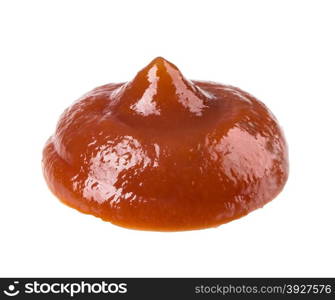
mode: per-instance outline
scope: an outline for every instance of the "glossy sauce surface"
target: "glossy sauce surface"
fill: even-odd
[[[64,112],[59,121],[54,135],[48,140],[43,153],[43,167],[45,178],[52,192],[64,203],[82,212],[91,214],[123,227],[147,230],[172,231],[197,229],[217,226],[245,215],[273,199],[283,188],[288,176],[288,160],[286,143],[276,119],[264,105],[249,94],[237,88],[211,82],[190,81],[184,78],[176,66],[159,57],[138,73],[131,82],[116,84],[108,84],[97,88],[83,96]]]

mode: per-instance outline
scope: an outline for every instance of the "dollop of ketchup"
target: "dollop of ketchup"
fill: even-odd
[[[187,80],[176,66],[159,56],[138,73],[133,80],[125,83],[109,84],[96,88],[78,100],[62,114],[54,134],[47,142],[43,152],[43,169],[46,182],[53,193],[64,203],[82,212],[90,214],[123,227],[146,230],[167,231],[192,230],[217,226],[241,217],[271,201],[282,189],[288,177],[288,157],[286,143],[282,132],[273,114],[259,101],[249,94],[235,87],[209,82]]]

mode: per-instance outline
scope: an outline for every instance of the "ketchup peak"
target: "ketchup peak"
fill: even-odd
[[[137,74],[134,79],[123,85],[112,94],[114,101],[114,107],[115,113],[125,120],[133,119],[132,121],[140,122],[141,118],[144,124],[148,122],[152,125],[154,120],[159,127],[169,124],[181,125],[184,120],[191,119],[196,119],[202,116],[207,108],[211,97],[203,91],[196,85],[185,78],[176,66],[161,57],[157,57]]]
[[[249,94],[235,87],[211,82],[187,80],[176,66],[159,56],[138,73],[133,80],[126,83],[112,83],[96,88],[79,99],[62,114],[54,134],[46,143],[43,153],[43,170],[46,181],[52,192],[64,203],[82,212],[93,215],[117,225],[135,229],[163,231],[175,231],[208,228],[220,225],[241,217],[273,200],[284,186],[288,176],[288,156],[285,138],[276,119],[264,104]]]

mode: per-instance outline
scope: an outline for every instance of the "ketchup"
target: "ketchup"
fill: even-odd
[[[133,80],[125,83],[109,84],[94,89],[78,100],[63,113],[57,125],[55,133],[47,142],[43,152],[43,169],[46,182],[53,193],[64,203],[84,213],[90,214],[120,226],[136,229],[163,231],[179,231],[214,227],[241,217],[271,201],[282,189],[288,177],[288,157],[286,143],[282,132],[275,118],[265,105],[249,94],[235,87],[212,82],[187,80],[176,66],[159,56],[138,73]]]

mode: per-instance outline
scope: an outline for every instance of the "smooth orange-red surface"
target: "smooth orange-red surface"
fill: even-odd
[[[288,177],[288,163],[286,143],[280,128],[275,118],[265,105],[246,92],[234,87],[211,82],[191,81],[185,79],[176,66],[161,58],[156,58],[128,83],[108,84],[97,88],[85,95],[65,111],[59,121],[54,135],[48,140],[43,153],[43,169],[46,180],[53,193],[64,203],[82,212],[88,213],[124,227],[148,230],[171,231],[197,229],[216,226],[240,217],[272,200],[282,189]]]

